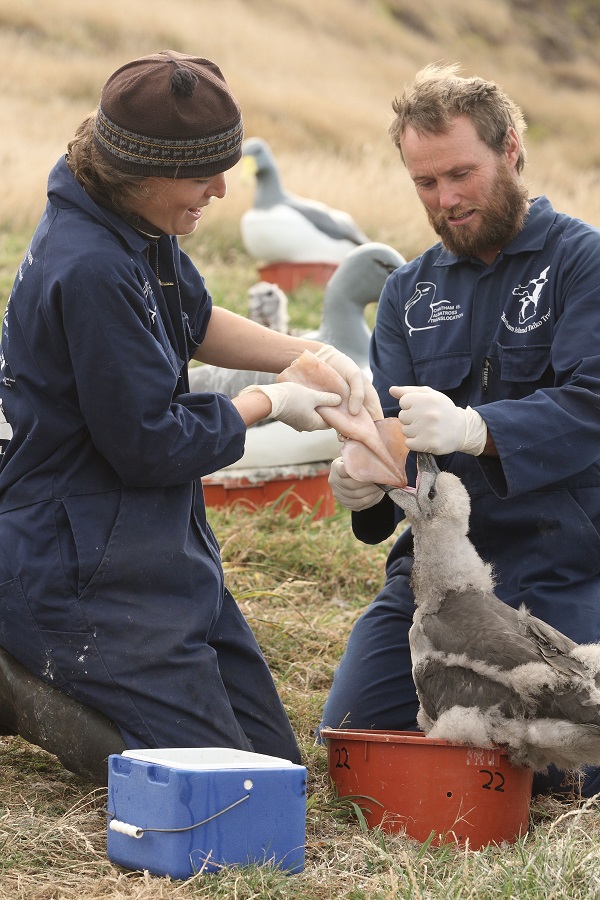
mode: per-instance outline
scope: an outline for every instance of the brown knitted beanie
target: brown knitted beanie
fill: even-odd
[[[242,120],[239,106],[217,65],[209,60],[168,50],[129,62],[117,70],[104,85],[96,118],[94,139],[99,152],[119,170],[142,176],[156,176],[176,178],[207,177],[226,171],[240,160],[243,135]]]

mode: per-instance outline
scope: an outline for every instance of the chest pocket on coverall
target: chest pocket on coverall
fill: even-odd
[[[414,361],[413,365],[417,379],[417,384],[429,386],[433,389],[446,393],[456,402],[453,392],[461,386],[467,378],[472,368],[472,360],[470,354],[462,353],[455,354],[438,357],[432,357]]]
[[[543,344],[528,346],[504,346],[497,342],[492,342],[489,353],[487,377],[485,383],[486,399],[518,399],[529,395],[539,388],[550,387],[554,384],[554,374],[551,363],[551,346]]]

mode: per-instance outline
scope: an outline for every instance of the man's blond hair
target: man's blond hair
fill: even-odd
[[[459,75],[460,66],[430,64],[418,72],[411,84],[406,86],[400,95],[393,100],[392,107],[396,115],[388,130],[393,142],[402,155],[401,140],[408,126],[418,134],[443,134],[448,133],[455,118],[463,114],[470,118],[479,136],[495,153],[502,154],[509,129],[513,128],[518,136],[521,149],[516,169],[519,174],[526,163],[526,151],[522,140],[527,126],[521,110],[494,82],[477,77],[463,77]]]

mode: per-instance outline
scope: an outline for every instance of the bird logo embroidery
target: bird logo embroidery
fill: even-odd
[[[462,318],[463,314],[460,310],[460,304],[455,305],[446,300],[435,300],[436,294],[436,284],[429,282],[418,282],[415,287],[414,293],[404,306],[405,314],[404,320],[411,337],[414,332],[429,330],[440,327],[444,323]],[[414,321],[424,317],[423,309],[427,310],[424,324],[412,324],[409,320],[408,313],[423,300],[425,300],[420,309],[411,314],[411,319]]]
[[[513,289],[513,295],[519,298],[520,305],[518,321],[520,325],[536,317],[538,305],[543,287],[548,281],[547,274],[551,266],[547,266],[540,274],[537,278],[533,278],[525,285],[519,285]]]

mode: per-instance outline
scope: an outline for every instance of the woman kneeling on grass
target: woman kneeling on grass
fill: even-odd
[[[105,781],[107,753],[129,748],[224,746],[300,760],[297,743],[259,647],[224,581],[218,544],[207,521],[200,479],[242,457],[247,427],[264,418],[278,419],[300,431],[327,427],[315,407],[340,403],[340,397],[287,383],[257,388],[232,400],[219,393],[189,393],[186,370],[190,358],[231,368],[280,372],[307,348],[322,355],[351,385],[353,413],[371,389],[355,363],[331,347],[271,331],[213,305],[204,281],[174,237],[193,232],[212,198],[226,196],[225,172],[241,159],[241,111],[217,65],[206,59],[166,51],[126,63],[106,81],[97,111],[86,119],[50,175],[47,206],[16,278],[3,323],[0,363],[0,407],[13,433],[0,451],[0,733],[19,733],[55,753],[71,769]]]

